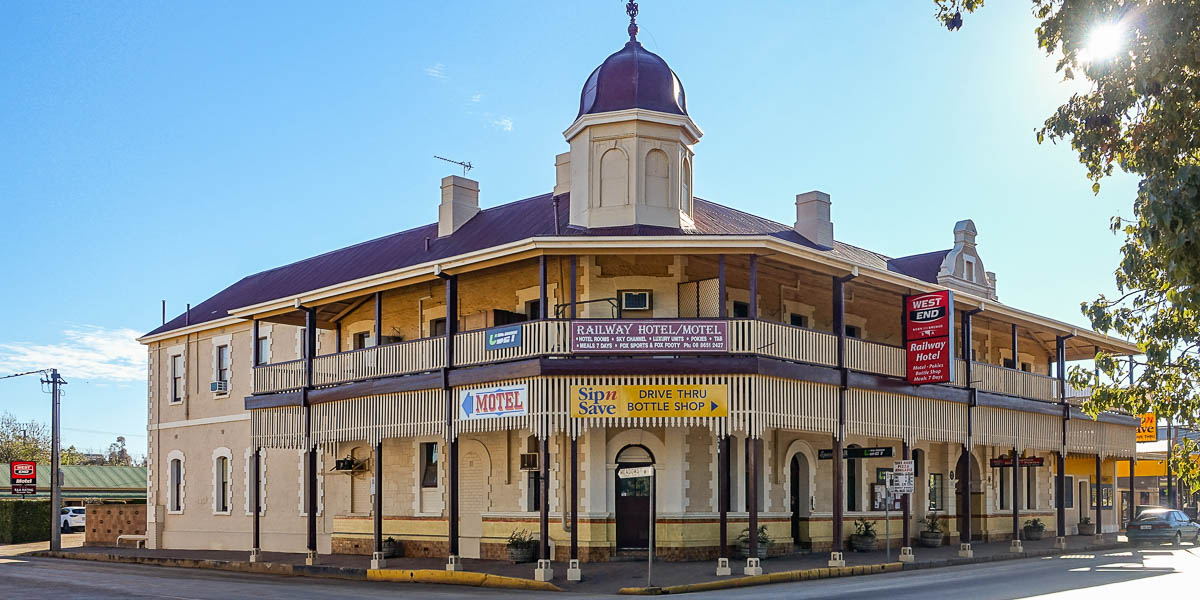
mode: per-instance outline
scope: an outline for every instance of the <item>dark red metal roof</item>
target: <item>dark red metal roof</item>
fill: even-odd
[[[535,237],[555,236],[554,198],[549,193],[480,211],[454,234],[438,239],[436,223],[385,236],[245,277],[192,308],[189,315],[179,315],[146,335],[153,335],[226,317],[230,310],[279,299],[369,276]],[[795,232],[792,227],[696,197],[694,215],[695,231],[653,226],[639,226],[583,229],[569,225],[570,203],[569,194],[560,195],[557,219],[559,236],[766,235],[825,251]],[[839,242],[831,252],[854,261],[878,268],[891,267],[895,260]],[[919,277],[900,264],[892,270]],[[919,278],[936,282],[936,265],[931,279]]]
[[[931,283],[937,283],[940,266],[950,250],[948,249],[891,259],[887,262],[889,270],[901,273]]]
[[[682,84],[674,72],[661,57],[647,50],[637,41],[631,40],[622,49],[608,57],[587,79],[581,93],[579,115],[589,114],[637,108],[667,113],[686,115],[686,99]]]

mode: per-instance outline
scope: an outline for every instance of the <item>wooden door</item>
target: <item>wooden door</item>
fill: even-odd
[[[617,547],[623,549],[649,549],[649,523],[651,514],[650,493],[651,477],[623,478],[618,475],[616,481],[616,523]],[[623,468],[643,465],[619,464],[618,471]]]

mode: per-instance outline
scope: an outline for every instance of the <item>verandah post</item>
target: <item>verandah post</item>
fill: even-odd
[[[382,438],[374,444],[373,479],[373,526],[374,548],[371,563],[371,569],[381,569],[386,567],[386,561],[383,548],[382,525],[382,493],[383,489],[382,482]]]

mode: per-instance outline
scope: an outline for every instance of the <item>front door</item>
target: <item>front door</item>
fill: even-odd
[[[616,475],[616,503],[615,507],[617,547],[621,549],[649,549],[649,524],[652,508],[650,501],[650,493],[651,477],[624,478]],[[618,465],[618,472],[623,468],[641,466],[645,464],[627,464],[623,463]]]

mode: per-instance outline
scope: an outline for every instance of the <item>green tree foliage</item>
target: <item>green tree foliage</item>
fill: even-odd
[[[1093,415],[1105,409],[1122,409],[1135,413],[1154,411],[1161,418],[1195,428],[1200,409],[1200,140],[1200,0],[1031,0],[1033,14],[1040,22],[1035,31],[1040,48],[1058,59],[1057,70],[1067,79],[1084,78],[1090,85],[1088,91],[1074,94],[1047,119],[1037,133],[1037,141],[1067,141],[1078,154],[1094,192],[1098,193],[1101,180],[1118,168],[1142,178],[1131,219],[1113,218],[1111,230],[1126,237],[1116,278],[1119,296],[1112,299],[1102,296],[1081,306],[1095,328],[1136,342],[1143,354],[1132,363],[1106,354],[1097,357],[1098,376],[1086,369],[1073,369],[1071,384],[1094,389],[1084,408]],[[1199,450],[1194,442],[1182,440],[1171,461],[1175,471],[1192,491],[1200,489],[1200,469],[1191,457]],[[962,28],[964,15],[983,7],[981,0],[934,0],[938,19],[951,31]],[[1097,51],[1098,36],[1106,34],[1112,42],[1110,54]]]
[[[12,413],[5,412],[0,417],[0,462],[10,462],[16,460],[31,460],[41,462],[48,462],[50,457],[51,439],[51,434],[48,428],[43,424],[33,420],[26,422],[18,421]]]

